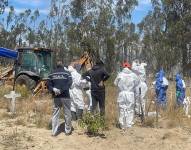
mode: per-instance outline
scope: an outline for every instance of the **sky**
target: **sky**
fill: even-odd
[[[9,0],[9,6],[14,6],[15,10],[17,13],[24,12],[24,10],[29,9],[34,10],[38,8],[40,12],[41,16],[41,17],[45,17],[48,13],[49,11],[50,1],[52,0]],[[135,9],[132,13],[132,22],[135,22],[133,23],[138,24],[146,15],[151,8],[151,0],[137,0],[139,1],[139,5],[135,7]],[[9,8],[6,8],[6,12],[8,12]]]
[[[24,12],[27,9],[35,10],[37,9],[39,10],[41,15],[47,15],[49,11],[50,1],[51,0],[9,0],[9,6],[14,6],[16,13]],[[9,8],[6,8],[6,12],[8,12]]]
[[[152,9],[151,0],[139,0],[139,5],[135,7],[135,8],[132,14],[132,22],[136,24],[140,23],[142,19],[146,16],[149,11],[150,10]]]

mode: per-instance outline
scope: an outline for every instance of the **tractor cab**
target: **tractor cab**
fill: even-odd
[[[38,48],[21,48],[17,50],[18,52],[18,58],[15,66],[16,73],[15,71],[16,75],[17,76],[22,73],[29,73],[29,75],[35,76],[40,78],[41,79],[46,79],[52,70],[52,52],[50,49]]]
[[[0,74],[0,80],[10,79],[14,79],[15,84],[13,85],[17,85],[26,86],[29,90],[33,91],[35,88],[36,94],[39,90],[44,89],[45,89],[46,83],[46,81],[53,68],[53,61],[52,50],[44,48],[18,48],[17,50],[13,50],[5,48],[0,47],[0,56],[3,57],[13,59],[15,60],[14,67],[11,67],[9,70],[2,74]],[[43,85],[41,89],[41,87],[40,85]]]

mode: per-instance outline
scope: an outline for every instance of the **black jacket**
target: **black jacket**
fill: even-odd
[[[105,88],[104,84],[102,85],[100,85],[100,83],[105,81],[109,78],[109,74],[106,71],[103,66],[98,65],[94,65],[96,66],[93,66],[93,68],[82,75],[82,77],[91,82],[91,90],[94,91],[100,91],[105,90]]]
[[[72,78],[70,72],[64,69],[64,67],[60,66],[59,66],[49,75],[48,80],[48,89],[53,95],[53,97],[58,98],[65,97],[63,98],[68,98],[70,97],[69,90],[70,86],[71,88],[72,82]],[[53,88],[55,88],[60,89],[61,93],[61,94],[56,96],[54,95]]]

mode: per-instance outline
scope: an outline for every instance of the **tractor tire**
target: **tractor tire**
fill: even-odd
[[[19,85],[24,86],[22,85],[26,86],[27,89],[32,91],[35,87],[36,85],[36,81],[29,77],[30,76],[25,75],[21,75],[19,76],[18,76],[15,83],[17,84],[15,85]]]

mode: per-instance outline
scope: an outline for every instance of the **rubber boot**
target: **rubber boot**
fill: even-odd
[[[77,109],[76,116],[77,116],[77,120],[82,119],[83,111],[83,109]]]
[[[77,120],[77,116],[76,112],[72,111],[71,110],[72,120],[72,121],[76,121]]]

